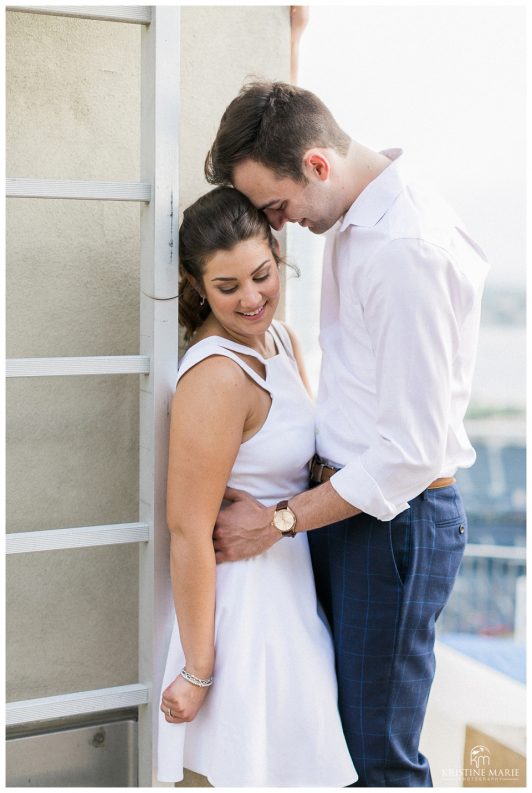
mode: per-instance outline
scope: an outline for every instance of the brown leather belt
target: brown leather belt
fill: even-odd
[[[312,482],[319,484],[329,481],[329,480],[339,469],[325,463],[316,454],[311,462],[310,471],[310,477]],[[453,477],[440,477],[433,481],[426,489],[436,489],[446,487],[455,483],[456,479]]]

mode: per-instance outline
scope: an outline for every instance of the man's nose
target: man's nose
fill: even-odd
[[[282,210],[265,209],[265,213],[269,223],[272,228],[276,231],[280,231],[284,226],[286,221]]]

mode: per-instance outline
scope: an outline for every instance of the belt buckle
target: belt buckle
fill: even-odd
[[[321,479],[325,465],[325,463],[321,461],[321,459],[316,453],[312,462],[311,471],[311,478],[313,482],[321,483]],[[319,469],[319,473],[316,472],[316,469]]]

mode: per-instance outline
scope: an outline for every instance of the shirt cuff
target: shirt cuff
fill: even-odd
[[[359,509],[364,513],[368,514],[382,521],[391,521],[400,513],[409,508],[408,502],[395,504],[385,498],[378,484],[365,469],[360,461],[353,461],[333,475],[329,481],[337,493],[346,501]]]

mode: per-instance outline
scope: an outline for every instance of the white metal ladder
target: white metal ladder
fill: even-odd
[[[140,402],[139,485],[139,522],[29,532],[6,535],[7,554],[130,543],[139,543],[139,682],[135,684],[7,703],[7,726],[139,705],[138,758],[139,786],[148,787],[158,783],[153,779],[153,735],[158,711],[157,692],[152,685],[162,674],[161,646],[165,643],[161,634],[168,607],[167,533],[165,519],[165,499],[169,398],[174,388],[177,362],[177,300],[154,301],[149,296],[174,296],[177,286],[179,91],[179,6],[85,6],[7,6],[7,10],[142,24],[141,85],[141,183],[95,182],[7,178],[6,197],[135,201],[141,203],[140,354],[132,356],[14,359],[6,361],[7,377],[63,376],[135,373],[141,375]]]

